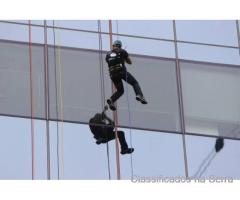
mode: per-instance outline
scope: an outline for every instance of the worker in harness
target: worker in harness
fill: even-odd
[[[147,102],[144,97],[140,87],[136,79],[128,72],[127,71],[125,64],[126,61],[128,64],[132,64],[132,62],[127,51],[123,49],[122,48],[122,43],[120,40],[116,40],[113,44],[113,49],[109,52],[107,53],[106,57],[106,61],[108,64],[109,69],[110,77],[114,84],[117,90],[116,91],[107,101],[108,104],[111,110],[116,110],[116,107],[114,106],[114,102],[120,98],[123,94],[124,93],[124,89],[122,80],[126,81],[128,84],[132,85],[136,95],[136,100],[140,101],[143,104],[147,104]]]
[[[95,139],[96,139],[96,144],[100,145],[98,144],[106,143],[114,139],[115,139],[115,132],[114,128],[115,124],[114,123],[105,113],[107,107],[107,105],[102,113],[96,113],[94,117],[90,119],[89,123],[90,129],[93,134]],[[128,145],[126,141],[124,132],[122,131],[117,131],[117,135],[120,143],[121,149],[121,154],[131,154],[134,150],[134,148],[128,148]]]

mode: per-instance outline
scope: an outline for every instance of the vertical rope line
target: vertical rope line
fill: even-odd
[[[59,181],[60,177],[60,169],[59,148],[59,120],[58,122],[59,118],[59,114],[58,109],[59,105],[58,98],[58,88],[57,71],[57,64],[56,59],[57,61],[56,54],[56,40],[55,35],[56,37],[55,30],[55,24],[53,19],[53,31],[54,47],[54,66],[55,82],[55,89],[56,99],[55,104],[56,102],[56,110],[57,126],[57,166],[58,172],[57,170],[58,178]]]
[[[50,169],[51,165],[50,152],[50,143],[49,126],[49,89],[49,79],[48,62],[48,53],[47,36],[47,27],[46,20],[44,20],[44,67],[45,89],[45,109],[46,127],[46,137],[47,155],[47,179],[50,180],[51,178],[51,173]]]
[[[117,171],[117,179],[120,180],[121,178],[120,164],[119,151],[119,147],[117,131],[118,127],[118,120],[117,109],[113,113],[115,125],[115,136],[116,140],[115,138],[116,153],[116,157]],[[110,49],[112,49],[112,20],[109,20],[109,28],[110,44]],[[115,89],[113,82],[112,85],[112,93],[113,93],[116,91],[116,87]],[[117,108],[117,104],[115,101],[115,104],[116,108]]]
[[[105,88],[103,68],[103,58],[102,47],[102,43],[101,26],[101,22],[102,21],[98,20],[98,26],[99,42],[99,56],[100,72],[100,78],[101,92],[101,96],[102,110],[104,109],[105,103]],[[106,145],[107,149],[107,156],[108,168],[108,172],[109,180],[111,180],[110,162],[109,149],[109,144],[107,141]]]
[[[132,141],[132,126],[131,113],[130,109],[129,96],[128,85],[126,86],[127,88],[127,96],[128,112],[128,118],[130,133],[130,144],[131,148],[133,148]],[[131,152],[130,156],[131,164],[131,181],[133,178],[134,171],[133,168],[133,157]],[[126,75],[126,81],[127,79],[127,73]]]
[[[199,173],[200,173],[202,169],[205,164],[209,159],[211,156],[212,158],[213,152],[214,154],[215,149],[211,150],[210,152],[204,159],[199,166],[198,169],[194,175],[193,178],[197,178]]]
[[[184,154],[184,159],[185,173],[187,179],[189,177],[188,172],[187,152],[186,149],[185,132],[185,125],[184,114],[183,101],[182,92],[181,79],[181,75],[179,62],[178,53],[177,38],[176,25],[175,20],[173,20],[173,24],[174,40],[175,49],[176,65],[176,73],[177,85],[178,99],[180,112],[181,130],[183,134],[182,135],[183,148]]]
[[[130,106],[129,95],[128,84],[126,84],[127,92],[127,98],[128,114],[128,120],[130,135],[130,144],[131,148],[133,148],[132,141],[132,126],[131,113]],[[133,156],[131,152],[130,156],[131,168],[131,181],[133,178],[134,171],[133,168]],[[117,39],[119,39],[119,31],[118,20],[116,20],[117,34]],[[126,74],[126,80],[128,79],[127,72]]]
[[[57,44],[57,52],[59,71],[59,80],[60,102],[60,116],[61,124],[60,133],[61,141],[60,139],[61,159],[61,175],[63,179],[64,177],[64,133],[63,128],[64,130],[63,123],[64,116],[63,109],[63,87],[62,89],[63,81],[62,69],[61,56],[61,48],[59,44]],[[58,37],[59,41],[60,41],[60,38],[59,38]],[[59,36],[60,37],[60,34]]]
[[[239,51],[239,56],[240,54],[240,32],[239,28],[240,30],[239,25],[239,20],[236,20],[236,24],[237,34],[238,43]]]
[[[214,159],[217,154],[218,153],[214,153],[211,158],[210,158],[208,162],[202,171],[199,176],[200,179],[202,176],[208,168]]]
[[[29,62],[30,80],[30,93],[31,111],[31,140],[32,158],[32,180],[36,179],[35,178],[35,146],[34,142],[35,138],[34,127],[34,105],[33,88],[33,78],[32,59],[32,43],[31,26],[31,20],[29,20]]]

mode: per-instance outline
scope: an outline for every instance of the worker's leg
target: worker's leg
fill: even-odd
[[[111,99],[113,103],[119,98],[123,95],[124,91],[123,83],[122,82],[121,78],[112,78],[112,80],[117,90],[116,91],[111,97]]]
[[[133,86],[136,96],[136,100],[140,101],[143,104],[147,104],[147,101],[145,99],[139,84],[137,81],[129,72],[125,72],[124,76],[122,78],[128,83]]]

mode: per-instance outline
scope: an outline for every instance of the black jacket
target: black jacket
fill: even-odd
[[[94,117],[90,119],[89,124],[90,129],[96,139],[100,138],[104,138],[106,135],[106,133],[113,132],[114,128],[114,123],[111,119],[107,117],[105,113],[96,113]]]
[[[119,49],[121,50],[113,50],[108,52],[105,59],[108,64],[109,69],[110,73],[115,72],[117,71],[126,69],[125,62],[128,57],[129,56],[127,51],[123,49]]]

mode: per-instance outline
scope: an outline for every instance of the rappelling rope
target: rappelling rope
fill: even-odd
[[[208,168],[216,156],[218,154],[215,152],[210,158],[207,163],[203,170],[202,171],[199,176],[200,179],[202,176]]]
[[[210,152],[202,162],[199,167],[197,171],[194,176],[194,178],[201,178],[201,177],[205,172],[208,168],[214,159],[218,152],[219,153],[224,146],[224,139],[220,137],[219,136],[216,140],[214,149]],[[202,169],[203,167],[203,171]]]
[[[132,141],[132,127],[131,129],[132,125],[131,114],[130,106],[129,97],[128,84],[125,84],[127,89],[126,88],[127,94],[127,98],[128,114],[128,121],[130,136],[130,144],[131,148],[133,148]],[[134,174],[133,165],[133,156],[131,152],[130,156],[131,164],[131,180],[133,177],[133,172]],[[118,20],[116,20],[117,34],[117,39],[119,39],[119,29]],[[127,72],[126,75],[126,81],[128,77],[127,76]]]
[[[200,177],[200,174],[202,174],[202,169],[207,162],[208,164],[208,161],[212,159],[213,155],[216,154],[215,151],[215,149],[211,150],[210,152],[204,159],[199,166],[197,172],[194,174],[193,178],[195,179]],[[204,169],[206,170],[205,167]]]
[[[53,24],[54,40],[54,50],[56,69],[55,68],[56,76],[56,81],[57,83],[57,77],[59,77],[59,87],[60,105],[60,119],[61,123],[60,130],[60,134],[59,134],[57,129],[57,142],[58,162],[58,179],[63,179],[64,177],[64,131],[63,122],[64,118],[63,107],[63,91],[62,84],[63,86],[62,75],[62,70],[61,55],[61,51],[60,42],[57,44],[56,40],[60,41],[60,35],[57,34],[57,31],[55,31],[55,20],[53,20]],[[57,85],[56,83],[56,93],[58,95]],[[57,70],[59,67],[59,74],[57,74]],[[57,103],[57,111],[59,106]],[[60,162],[61,160],[61,169],[60,166]],[[57,120],[58,122],[58,118],[59,116],[57,116]],[[56,100],[58,97],[59,96],[56,96]],[[61,155],[61,159],[60,160],[60,155]],[[56,54],[56,50],[57,48],[57,52]],[[58,150],[60,149],[61,151]]]
[[[102,21],[98,20],[98,26],[99,42],[99,55],[100,71],[100,77],[101,93],[101,98],[102,110],[106,109],[105,108],[105,84],[104,80],[103,63],[103,59],[102,42],[101,26],[101,22]],[[109,180],[111,179],[110,162],[109,149],[109,145],[108,140],[106,144],[107,150],[107,154],[108,168],[108,172]]]
[[[113,113],[115,125],[115,136],[116,140],[115,138],[116,152],[116,156],[117,172],[117,179],[120,180],[121,178],[120,162],[119,153],[119,149],[118,136],[117,132],[118,124],[118,120],[117,109]],[[110,44],[110,49],[112,49],[112,20],[109,20],[109,28]],[[113,82],[112,84],[112,93],[114,93],[116,89],[115,88]],[[116,102],[114,103],[116,108],[117,108],[117,102],[116,104]]]

